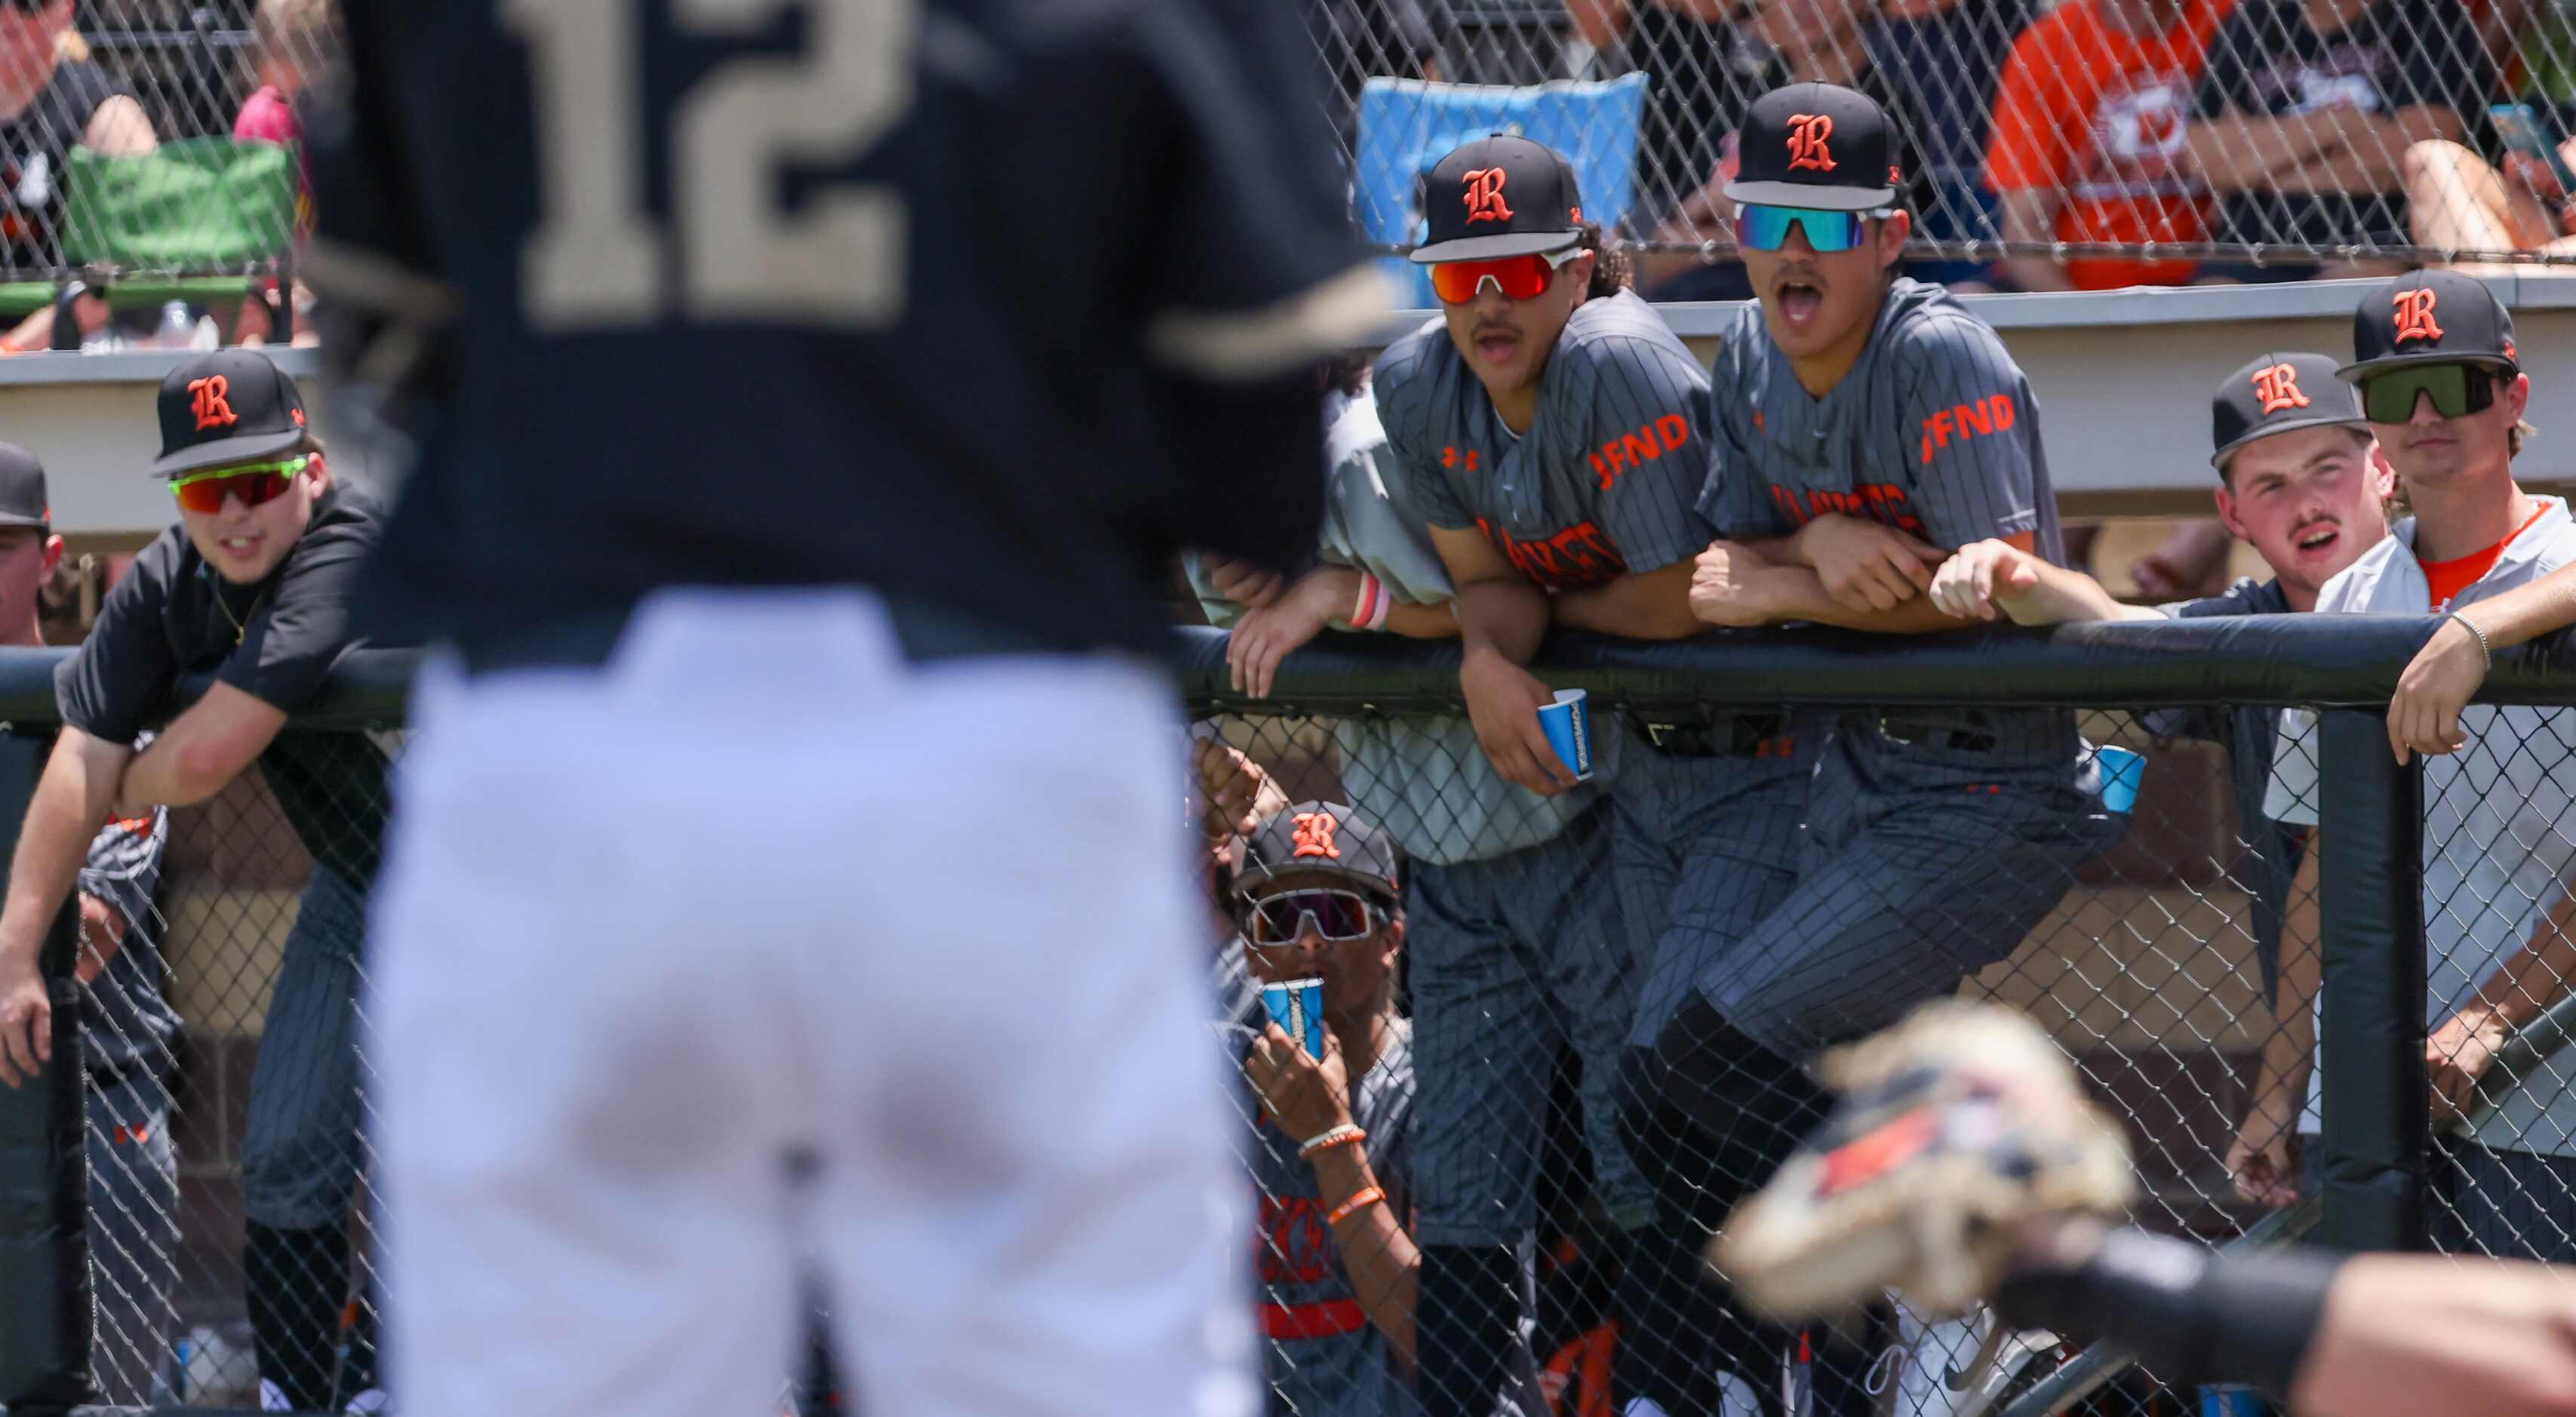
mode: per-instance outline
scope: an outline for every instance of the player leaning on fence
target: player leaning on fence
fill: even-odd
[[[101,823],[208,800],[256,762],[316,864],[283,954],[253,1079],[242,1159],[247,1232],[245,1279],[262,1380],[299,1411],[332,1405],[339,1314],[351,1295],[347,1224],[362,1160],[355,999],[366,890],[375,872],[384,798],[382,754],[360,735],[283,732],[290,713],[311,699],[351,640],[346,610],[352,578],[377,536],[376,503],[333,479],[293,382],[260,354],[224,350],[187,362],[164,380],[158,399],[163,452],[153,471],[171,481],[183,519],[148,546],[106,599],[92,635],[56,675],[64,728],[30,805],[0,912],[0,1079],[17,1085],[49,1061],[49,1001],[36,968],[39,947]],[[183,712],[175,691],[182,676],[204,673],[214,683]],[[128,746],[157,724],[162,731],[141,753]],[[350,1370],[339,1377],[354,1391],[369,1375]]]
[[[164,1378],[176,1321],[178,1218],[177,1156],[168,1132],[178,1019],[163,993],[159,919],[153,904],[168,836],[167,812],[158,809],[107,822],[90,841],[78,880],[81,948],[72,967],[80,998],[80,1047],[87,1089],[88,1232],[94,1291],[92,1377],[102,1404],[144,1407],[169,1396]],[[40,646],[38,598],[63,552],[63,540],[52,533],[45,471],[32,453],[0,443],[0,645]]]
[[[1924,593],[1947,551],[1989,536],[2062,560],[2053,499],[2029,386],[1994,332],[1938,289],[1891,275],[1911,227],[1896,201],[1886,118],[1868,97],[1830,85],[1798,85],[1768,93],[1749,110],[1739,180],[1729,185],[1757,301],[1724,328],[1711,379],[1716,461],[1700,506],[1720,537],[1699,559],[1690,603],[1705,619],[1738,626],[1808,621],[1892,634],[1957,627]],[[1801,1065],[1818,1045],[1873,1030],[2014,951],[2116,828],[2100,810],[2070,714],[2051,711],[1880,710],[1836,716],[1811,786],[1792,888],[1731,939],[1690,940],[1687,886],[1658,953],[1694,950],[1693,990],[1641,1059],[1641,1087],[1684,1134],[1706,1208],[1726,1206],[1774,1168],[1824,1102]]]
[[[1409,868],[1406,984],[1412,1015],[1415,1238],[1422,1244],[1420,1391],[1432,1417],[1487,1417],[1523,1340],[1524,1271],[1536,1218],[1536,1176],[1558,1056],[1568,1045],[1581,1060],[1582,1123],[1593,1162],[1592,1188],[1614,1223],[1633,1229],[1652,1207],[1644,1183],[1616,1131],[1614,1091],[1634,983],[1610,859],[1610,809],[1592,784],[1544,798],[1505,781],[1479,748],[1472,723],[1456,716],[1362,715],[1333,726],[1351,799],[1404,848]],[[1331,624],[1429,639],[1455,636],[1454,591],[1426,527],[1400,510],[1405,473],[1389,446],[1373,392],[1354,375],[1326,394],[1330,480],[1320,566],[1288,585],[1240,564],[1191,562],[1192,580],[1213,623],[1229,627],[1237,688],[1266,696],[1279,658]]]
[[[2455,1121],[2501,1039],[2564,993],[2576,967],[2567,879],[2576,858],[2576,809],[2562,783],[2564,745],[2576,739],[2576,715],[2562,709],[2483,705],[2460,713],[2465,748],[2426,764],[2423,887],[2429,976],[2427,1065],[2440,1126],[2435,1237],[2445,1248],[2576,1261],[2576,1100],[2562,1060],[2520,1086],[2471,1137]],[[2530,383],[2519,370],[2510,316],[2475,279],[2429,271],[2380,286],[2364,297],[2355,322],[2356,361],[2342,372],[2361,386],[2366,413],[2415,515],[2323,588],[2319,612],[2450,613],[2461,632],[2476,638],[2480,603],[2576,561],[2576,527],[2563,500],[2525,494],[2512,475]],[[2296,1197],[2291,1138],[2301,1126],[2315,1040],[2313,1001],[2319,984],[2317,852],[2311,849],[2292,895],[2276,1029],[2231,1163],[2240,1191],[2278,1205]],[[2277,819],[2315,824],[2322,808],[2314,715],[2287,712],[2267,811]]]

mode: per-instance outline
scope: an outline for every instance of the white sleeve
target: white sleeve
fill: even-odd
[[[2263,813],[2274,820],[2314,828],[2318,823],[2318,735],[2316,714],[2308,709],[2286,708],[2281,711],[2271,773]]]

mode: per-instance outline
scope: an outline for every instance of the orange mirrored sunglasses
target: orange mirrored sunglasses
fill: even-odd
[[[219,512],[227,495],[238,498],[245,508],[258,507],[282,495],[311,462],[310,454],[276,462],[222,467],[176,479],[170,485],[179,504],[186,511],[209,515]]]
[[[1577,245],[1555,253],[1533,254],[1476,261],[1441,262],[1430,267],[1435,294],[1444,303],[1465,303],[1476,298],[1486,280],[1491,280],[1506,298],[1516,301],[1532,299],[1546,290],[1555,270],[1584,252]]]

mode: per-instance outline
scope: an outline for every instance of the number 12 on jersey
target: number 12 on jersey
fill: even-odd
[[[807,44],[802,55],[744,57],[722,63],[680,96],[666,115],[648,114],[642,82],[642,0],[501,0],[500,15],[529,48],[538,133],[540,218],[522,254],[522,309],[532,328],[555,333],[634,327],[669,317],[879,329],[896,324],[904,307],[908,218],[902,192],[887,186],[844,182],[813,185],[797,211],[780,204],[778,174],[783,165],[843,166],[864,156],[911,108],[919,0],[670,0],[671,22],[684,33],[718,39],[756,35],[789,7],[805,10]],[[659,223],[645,207],[645,123],[664,116],[669,123],[669,221]]]

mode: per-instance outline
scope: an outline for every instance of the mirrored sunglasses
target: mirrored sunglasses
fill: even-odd
[[[1476,261],[1441,262],[1430,267],[1435,295],[1445,303],[1458,304],[1474,300],[1488,280],[1507,298],[1516,301],[1532,299],[1546,290],[1556,270],[1584,252],[1579,245],[1554,253],[1543,253]]]
[[[190,512],[202,514],[220,513],[226,496],[236,497],[245,508],[256,508],[282,495],[297,477],[305,471],[312,460],[309,454],[274,462],[220,467],[174,479],[170,484],[180,506]]]
[[[1782,249],[1792,228],[1803,229],[1808,246],[1817,254],[1834,254],[1859,248],[1866,239],[1866,220],[1883,212],[1830,211],[1750,204],[1741,209],[1738,220],[1739,242],[1746,248],[1768,252]]]
[[[1308,920],[1313,921],[1318,937],[1327,942],[1347,942],[1367,937],[1379,928],[1385,906],[1358,892],[1335,889],[1304,889],[1245,899],[1240,912],[1246,941],[1259,948],[1294,945]]]

